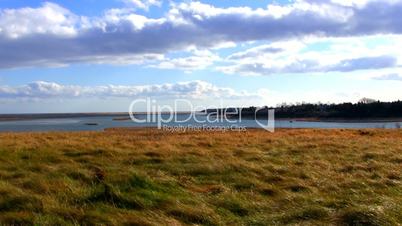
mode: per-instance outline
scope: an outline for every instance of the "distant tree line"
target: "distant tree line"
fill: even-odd
[[[239,109],[233,108],[225,112],[233,112],[237,110],[238,114],[244,117],[266,117],[269,109],[275,109],[275,118],[343,118],[348,119],[371,118],[402,118],[402,101],[386,102],[381,102],[365,98],[357,103],[326,104],[319,103],[315,104],[304,103],[291,105],[283,104],[274,108],[270,107],[256,108],[258,107],[238,108]],[[225,114],[222,109],[209,109],[205,112],[215,112],[218,114]]]

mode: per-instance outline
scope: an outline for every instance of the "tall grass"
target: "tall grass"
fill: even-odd
[[[275,133],[270,133],[260,130],[250,130],[246,132],[202,132],[170,133],[152,129],[116,129],[103,132],[41,133],[0,133],[0,225],[227,225],[276,225],[291,224],[314,225],[399,225],[402,221],[402,187],[401,183],[402,153],[402,130],[280,130]]]

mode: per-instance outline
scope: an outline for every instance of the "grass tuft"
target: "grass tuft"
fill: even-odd
[[[311,206],[305,209],[292,212],[288,214],[283,217],[282,222],[287,224],[297,222],[315,220],[321,220],[328,217],[329,215],[329,211],[324,208]]]
[[[169,211],[169,214],[175,218],[187,224],[192,224],[211,225],[218,225],[208,212],[203,212],[194,208],[186,207],[183,206],[180,208],[173,209]]]
[[[344,210],[339,217],[339,222],[341,225],[350,226],[376,226],[393,225],[393,223],[389,221],[382,215],[378,213],[371,210],[368,210],[352,208],[350,209]]]
[[[0,210],[1,212],[6,211],[25,211],[38,212],[42,212],[43,210],[43,204],[41,200],[33,196],[24,195],[12,196],[7,195],[0,198]]]
[[[101,202],[112,205],[113,206],[118,208],[129,209],[143,209],[143,207],[141,203],[137,200],[132,197],[128,197],[123,195],[115,190],[112,186],[108,185],[109,184],[102,183],[94,189],[93,193],[88,197],[84,200],[88,203],[97,203]]]
[[[33,214],[29,212],[2,212],[0,215],[0,221],[1,225],[20,226],[18,225],[25,226],[31,226],[35,225],[34,218]]]

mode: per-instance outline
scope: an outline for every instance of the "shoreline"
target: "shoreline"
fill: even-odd
[[[330,122],[349,123],[371,123],[390,122],[402,122],[402,118],[368,118],[356,119],[352,119],[338,118],[340,119],[332,118],[284,118],[278,118],[275,120],[282,121],[290,121],[309,122]]]
[[[128,112],[103,112],[105,113],[99,112],[101,113],[51,113],[19,114],[0,114],[0,122],[15,121],[22,121],[42,119],[65,119],[85,117],[114,117],[118,120],[121,118],[126,118],[124,119],[130,118]],[[132,114],[135,115],[142,115],[147,113],[145,112],[136,112]],[[186,114],[190,112],[188,112],[178,112],[175,114]]]
[[[110,113],[56,113],[34,114],[0,114],[0,122],[24,121],[46,119],[65,119],[85,117],[114,117],[113,120],[116,121],[125,121],[130,119],[128,112],[112,112]],[[393,117],[387,118],[325,118],[307,117],[305,118],[275,118],[276,121],[284,121],[307,122],[328,122],[351,123],[367,123],[390,122],[402,122],[402,118],[398,118]],[[254,119],[254,117],[242,116],[242,119]],[[133,115],[141,115],[147,113],[142,112],[138,112]],[[187,114],[190,112],[178,112],[175,114]]]
[[[115,127],[105,128],[101,130],[61,130],[35,131],[0,131],[0,135],[9,134],[62,134],[91,133],[102,133],[115,132],[146,131],[158,133],[167,133],[171,134],[192,133],[236,133],[236,134],[244,132],[245,133],[256,131],[266,132],[263,128],[253,128],[255,127],[248,128],[244,131],[241,132],[237,131],[226,131],[224,132],[220,131],[190,130],[173,132],[161,129],[154,127],[145,126],[143,127]],[[274,134],[278,132],[289,131],[312,131],[373,131],[384,131],[401,130],[394,128],[276,128],[273,133],[267,131],[268,134]]]

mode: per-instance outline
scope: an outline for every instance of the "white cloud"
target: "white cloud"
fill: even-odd
[[[0,10],[0,36],[7,37],[7,38],[16,39],[34,34],[39,35],[52,35],[62,37],[74,37],[77,33],[77,28],[82,22],[79,17],[75,15],[68,10],[56,4],[47,2],[39,8],[32,8],[8,9]]]
[[[366,57],[347,59],[342,60],[334,64],[330,65],[321,65],[319,60],[298,60],[287,62],[278,62],[278,66],[274,61],[268,64],[260,63],[252,63],[228,66],[217,67],[217,69],[223,72],[228,74],[232,74],[237,73],[247,75],[268,75],[284,73],[303,73],[326,72],[349,72],[359,70],[380,69],[399,66],[396,64],[397,60],[396,57],[384,55],[386,56]]]
[[[53,3],[45,3],[39,8],[0,9],[0,68],[9,68],[63,65],[74,63],[100,62],[96,59],[102,58],[102,63],[116,63],[113,59],[126,58],[145,58],[150,55],[164,55],[173,51],[182,51],[193,45],[199,50],[207,49],[211,50],[227,43],[240,43],[252,41],[281,41],[304,37],[358,37],[377,34],[402,34],[401,22],[402,0],[381,1],[377,0],[363,1],[354,1],[347,5],[337,2],[310,0],[308,1],[298,1],[284,6],[271,4],[265,9],[254,9],[246,7],[237,7],[221,8],[197,2],[173,4],[168,12],[160,18],[151,18],[136,13],[129,9],[110,9],[102,17],[85,17],[74,14],[67,9]],[[141,7],[158,4],[156,1],[131,1]],[[139,61],[124,60],[120,63],[135,63]]]
[[[353,37],[343,38],[307,38],[296,41],[276,42],[253,47],[244,51],[237,52],[227,57],[225,61],[226,65],[217,67],[218,70],[228,74],[257,75],[267,75],[283,73],[310,73],[335,71],[342,72],[348,72],[360,70],[380,69],[389,68],[399,68],[402,64],[402,54],[399,50],[402,46],[401,41],[402,35],[381,35],[379,36]]]
[[[252,98],[250,97],[260,98],[259,92],[251,93],[243,91],[237,91],[231,88],[219,87],[207,82],[196,80],[196,81],[160,84],[136,86],[117,85],[95,86],[85,86],[63,85],[56,83],[40,81],[35,82],[25,85],[16,87],[4,86],[0,86],[0,99],[27,99],[36,98],[43,99],[60,98],[64,99],[75,98],[135,98],[144,97],[167,98],[188,98],[193,99],[214,98],[233,99]]]
[[[134,13],[131,9],[127,8],[121,9],[110,9],[104,12],[104,17],[93,20],[92,26],[95,27],[102,28],[105,33],[111,33],[118,32],[119,27],[123,25],[131,27],[134,31],[140,31],[145,27],[150,26],[161,25],[167,21],[163,18],[158,19],[148,18],[145,16]]]
[[[189,100],[194,104],[202,106],[212,106],[219,107],[221,103],[224,106],[263,106],[267,105],[272,106],[286,102],[287,103],[307,102],[312,103],[318,102],[329,103],[356,102],[364,97],[374,98],[383,101],[389,101],[401,99],[400,87],[396,84],[392,84],[384,90],[382,86],[375,87],[370,90],[357,86],[352,89],[339,87],[323,88],[318,87],[307,90],[291,90],[284,92],[279,92],[274,90],[260,89],[251,92],[225,87],[220,87],[204,81],[199,81],[195,81],[148,85],[135,85],[131,86],[125,85],[83,86],[69,85],[63,85],[56,83],[39,81],[20,86],[0,86],[0,102],[9,104],[22,102],[27,103],[30,107],[33,102],[51,103],[69,110],[68,106],[65,106],[60,103],[66,103],[77,104],[81,101],[85,101],[84,107],[93,102],[103,106],[101,111],[110,111],[107,104],[119,103],[119,109],[124,111],[132,99],[150,97],[169,104],[176,98]],[[29,112],[33,110],[28,107],[22,112]],[[100,106],[91,106],[88,110],[95,109]],[[394,75],[390,76],[383,76],[394,79]]]

